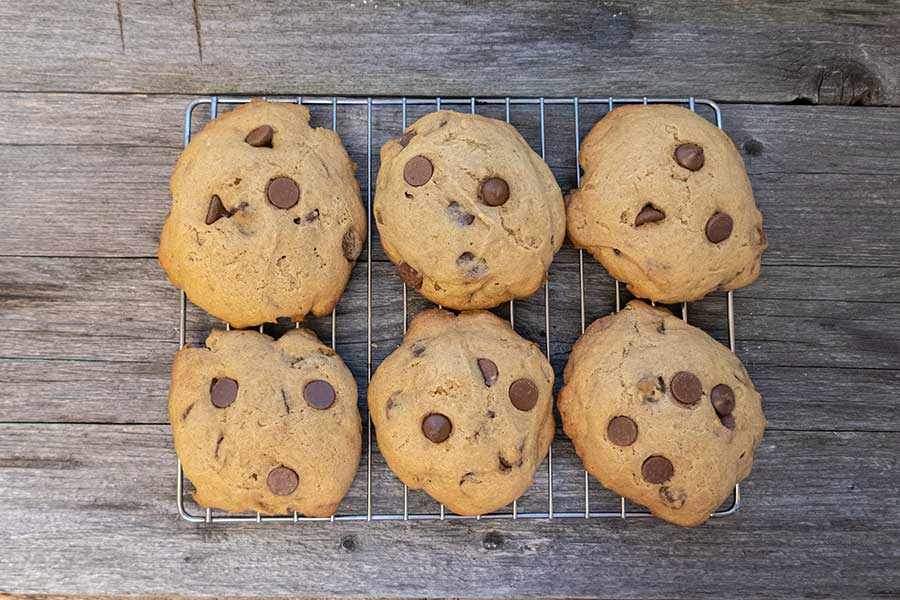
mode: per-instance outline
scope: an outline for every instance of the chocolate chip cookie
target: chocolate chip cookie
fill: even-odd
[[[561,246],[566,231],[562,194],[549,168],[510,124],[481,116],[439,110],[418,120],[398,139],[390,140],[381,148],[381,161],[373,210],[384,251],[397,266],[400,278],[433,302],[455,309],[490,308],[514,298],[528,297],[541,287],[553,257]]]
[[[308,314],[323,315],[330,312],[342,293],[366,235],[366,218],[353,165],[334,130],[309,127],[309,111],[300,105],[254,101],[216,118],[196,134],[177,162],[170,182],[173,203],[161,235],[159,261],[173,284],[184,290],[193,302],[211,314],[239,328],[287,317],[298,322]]]
[[[581,145],[580,164],[584,171],[580,187],[568,197],[567,220],[569,237],[576,247],[589,251],[616,279],[625,282],[634,295],[665,303],[697,300],[713,290],[732,290],[756,281],[767,240],[741,157],[728,136],[710,122],[684,108],[670,105],[627,105],[614,109],[596,124]]]
[[[655,309],[639,301],[631,301],[621,312],[595,321],[574,346],[565,370],[565,381],[558,403],[565,431],[572,441],[588,472],[608,488],[647,507],[656,515],[675,524],[691,526],[701,524],[729,497],[734,485],[750,475],[754,450],[762,439],[765,423],[759,395],[739,359],[723,345],[663,309]]]
[[[175,448],[185,473],[195,486],[194,499],[202,506],[237,512],[253,510],[268,514],[285,514],[295,511],[310,516],[324,517],[334,514],[352,482],[358,466],[361,447],[361,429],[355,380],[339,356],[307,329],[293,329],[276,341],[255,331],[212,331],[204,348],[185,347],[176,354],[169,397],[169,413]]]
[[[478,515],[493,512],[519,497],[532,484],[535,472],[547,454],[555,429],[552,407],[553,370],[536,345],[518,336],[507,323],[489,312],[479,311],[457,315],[435,309],[419,313],[412,321],[401,346],[380,364],[367,391],[370,413],[377,432],[378,444],[390,468],[412,489],[421,489],[459,515]]]

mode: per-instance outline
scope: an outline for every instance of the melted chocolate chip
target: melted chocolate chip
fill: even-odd
[[[351,262],[357,259],[358,253],[356,246],[356,234],[352,228],[347,230],[342,239],[342,253],[346,260],[351,261]]]
[[[445,416],[438,413],[434,413],[427,416],[422,422],[422,430],[425,437],[434,443],[441,443],[448,439],[452,431],[452,422]]]
[[[664,212],[654,207],[650,204],[646,204],[637,216],[635,220],[635,226],[639,227],[648,223],[652,223],[664,220],[665,216]]]
[[[221,218],[230,218],[233,214],[227,210],[222,203],[220,198],[216,195],[213,195],[210,202],[205,221],[206,225],[210,225]]]
[[[271,148],[274,131],[272,127],[268,125],[263,125],[252,130],[245,138],[245,142],[251,146],[256,147],[266,147]]]
[[[624,416],[617,416],[610,420],[607,429],[607,438],[614,444],[620,446],[630,446],[637,440],[638,428],[635,422],[631,418]]]
[[[433,166],[430,160],[423,156],[419,155],[410,159],[405,165],[403,175],[407,184],[414,187],[419,187],[425,185],[431,178],[433,174]]]
[[[296,205],[299,199],[300,191],[298,186],[294,180],[288,177],[275,177],[267,183],[266,191],[266,195],[269,202],[274,206],[281,209],[289,209]]]
[[[472,224],[475,219],[474,215],[463,210],[458,202],[452,201],[448,206],[447,211],[450,219],[456,222],[460,225],[467,226]]]
[[[688,496],[684,490],[672,488],[668,486],[661,486],[659,490],[659,495],[661,500],[665,505],[675,509],[679,509],[683,507]]]
[[[482,183],[479,189],[479,196],[484,204],[494,207],[503,205],[508,201],[510,193],[509,187],[507,183],[504,179],[498,177],[494,177],[486,180]]]
[[[408,285],[416,289],[421,288],[423,281],[423,277],[412,267],[407,262],[402,262],[397,268],[401,279]]]
[[[684,405],[694,405],[699,401],[702,393],[702,385],[699,379],[693,373],[686,371],[680,371],[673,376],[670,382],[670,386],[671,392],[676,401]]]
[[[538,388],[531,379],[523,378],[515,381],[509,386],[508,394],[511,402],[519,411],[529,411],[536,405],[538,398]]]
[[[733,230],[733,219],[726,213],[715,212],[706,223],[705,230],[706,236],[710,242],[717,244],[729,238]]]
[[[705,160],[703,148],[697,144],[691,143],[684,143],[676,147],[674,155],[676,162],[681,166],[691,171],[697,171],[703,167]]]
[[[411,130],[404,133],[401,137],[399,141],[400,145],[405,148],[416,134],[417,131]]]
[[[323,410],[330,408],[334,403],[336,398],[335,391],[331,384],[323,380],[314,380],[306,384],[304,391],[304,397],[309,405],[316,409]]]
[[[670,460],[662,456],[655,455],[646,459],[642,465],[641,471],[643,479],[649,483],[656,484],[660,484],[669,480],[674,474],[674,467]]]
[[[290,495],[297,489],[299,482],[299,477],[295,471],[285,466],[280,466],[271,470],[267,477],[267,485],[273,494],[279,496],[286,496]]]
[[[720,416],[730,415],[733,411],[735,407],[735,397],[732,388],[725,384],[718,384],[711,390],[710,397],[713,406],[717,414]]]
[[[218,408],[225,408],[231,405],[235,401],[239,386],[237,381],[227,377],[217,378],[212,380],[210,388],[210,397],[212,404]]]
[[[425,347],[421,342],[417,342],[412,345],[411,349],[411,353],[414,357],[418,357],[422,355],[425,351]]]
[[[481,372],[484,382],[487,387],[492,387],[497,380],[499,375],[498,369],[495,363],[489,359],[485,358],[477,358],[477,364]]]
[[[457,266],[463,267],[468,265],[472,261],[476,258],[472,252],[464,252],[457,257],[456,262]]]

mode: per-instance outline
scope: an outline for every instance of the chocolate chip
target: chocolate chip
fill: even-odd
[[[485,358],[480,358],[476,360],[482,375],[484,382],[487,387],[492,387],[497,380],[499,375],[498,369],[495,363],[489,359]]]
[[[416,131],[411,130],[404,133],[401,137],[399,141],[400,145],[405,148],[409,143],[412,138],[416,135]]]
[[[412,345],[411,349],[411,353],[414,357],[418,357],[422,355],[425,351],[425,347],[421,342],[417,342]]]
[[[515,381],[509,386],[508,394],[511,402],[518,410],[525,411],[531,410],[537,402],[538,398],[538,390],[536,385],[529,379],[523,378]]]
[[[226,209],[217,195],[213,195],[211,199],[205,221],[206,225],[210,225],[221,218],[229,218],[233,215]]]
[[[718,384],[711,390],[710,397],[713,406],[717,414],[720,416],[730,415],[733,411],[735,407],[735,397],[732,388],[725,384]]]
[[[631,418],[624,416],[617,416],[610,420],[607,429],[607,438],[614,444],[621,446],[630,446],[637,440],[638,428],[635,422]]]
[[[734,430],[736,425],[735,419],[732,414],[728,414],[720,417],[720,421],[722,425],[731,430]]]
[[[617,248],[613,248],[613,251],[616,256],[621,256],[622,252]]]
[[[473,253],[469,252],[463,252],[456,260],[456,264],[461,267],[465,266],[469,263],[474,260],[475,257]]]
[[[683,507],[687,498],[687,495],[685,491],[680,489],[675,489],[668,486],[661,486],[659,490],[659,495],[662,502],[668,506],[675,509],[679,509]]]
[[[649,204],[646,204],[640,211],[635,220],[635,226],[639,227],[645,224],[661,221],[665,218],[665,213]]]
[[[352,228],[347,230],[342,239],[342,252],[345,259],[352,262],[357,258],[358,254],[356,247],[356,236],[355,232]]]
[[[222,378],[214,378],[211,383],[210,390],[210,397],[212,404],[218,408],[225,408],[231,405],[235,401],[238,390],[238,382],[230,378],[224,377]]]
[[[308,213],[303,217],[303,221],[307,223],[313,222],[319,219],[319,209],[314,209]]]
[[[274,131],[272,127],[268,125],[263,125],[252,130],[245,138],[245,142],[251,146],[256,147],[272,147],[272,140]]]
[[[309,405],[316,409],[323,410],[330,408],[335,403],[335,391],[331,384],[323,380],[314,380],[306,384],[304,391],[304,397]]]
[[[430,160],[423,156],[419,155],[410,159],[406,164],[404,168],[404,179],[406,183],[414,187],[419,187],[425,185],[431,178],[433,174],[433,166]]]
[[[510,471],[514,465],[508,462],[505,458],[502,453],[499,453],[498,456],[499,469],[504,472]]]
[[[487,266],[485,261],[483,258],[479,258],[474,264],[469,267],[465,274],[465,279],[475,279],[481,277],[487,273]],[[461,267],[465,265],[460,263],[458,258],[457,264]]]
[[[727,239],[731,235],[733,228],[733,219],[726,213],[717,212],[713,214],[707,222],[705,229],[706,237],[713,243],[719,243]]]
[[[441,443],[448,439],[452,431],[452,423],[445,415],[434,413],[427,416],[422,423],[422,429],[423,433],[428,439],[434,443]]]
[[[676,147],[674,155],[676,160],[679,165],[691,171],[697,171],[703,167],[705,160],[703,148],[697,144],[691,143],[684,143]]]
[[[416,289],[420,289],[423,282],[423,278],[415,269],[405,262],[401,262],[397,269],[402,280],[408,285]]]
[[[662,456],[655,455],[646,459],[642,465],[642,476],[645,481],[655,484],[660,484],[669,480],[674,474],[674,467],[670,460]]]
[[[458,223],[458,224],[466,226],[470,225],[475,221],[475,216],[463,210],[458,202],[452,201],[448,206],[447,210],[450,218]]]
[[[697,403],[700,399],[702,392],[702,385],[699,379],[693,373],[686,371],[680,371],[673,376],[670,382],[670,387],[673,397],[680,403],[686,405],[692,405]]]
[[[273,494],[279,496],[287,496],[292,494],[298,486],[299,482],[299,477],[295,471],[285,466],[280,466],[271,470],[267,477],[267,485]]]
[[[295,181],[291,178],[282,176],[274,178],[267,184],[266,191],[266,195],[269,202],[274,206],[281,209],[288,209],[296,205],[299,199],[300,190]]]
[[[483,203],[489,206],[496,207],[504,204],[508,201],[510,192],[507,182],[503,178],[493,177],[482,182],[479,191],[479,196]]]

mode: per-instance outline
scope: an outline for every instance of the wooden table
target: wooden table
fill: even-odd
[[[0,592],[82,594],[485,596],[846,596],[900,596],[900,125],[900,4],[894,2],[748,3],[710,2],[686,8],[662,1],[589,3],[388,1],[288,2],[0,1],[0,521]],[[736,293],[738,351],[763,395],[769,426],[738,514],[686,530],[653,519],[383,523],[198,525],[180,520],[174,506],[175,460],[165,408],[170,363],[177,346],[178,293],[166,281],[154,257],[169,198],[166,181],[182,145],[182,109],[191,98],[212,93],[382,95],[704,96],[721,102],[726,130],[744,155],[771,242],[759,282]],[[578,333],[577,254],[568,244],[551,269],[552,359],[559,372]],[[339,305],[338,347],[362,382],[366,377],[365,262]],[[376,243],[373,252],[375,363],[398,342],[401,325],[396,303],[400,289]],[[586,266],[590,320],[612,310],[612,282],[592,260]],[[574,185],[571,140],[550,136],[551,163],[564,189]],[[523,303],[520,333],[543,340],[542,293]],[[722,339],[721,299],[698,303],[696,322]],[[215,322],[193,309],[188,321],[189,337],[200,341]],[[365,161],[365,140],[346,135],[356,162]],[[363,117],[347,114],[338,128],[354,129]],[[577,490],[562,486],[557,501],[577,499]],[[321,333],[330,323],[318,318],[312,324]]]

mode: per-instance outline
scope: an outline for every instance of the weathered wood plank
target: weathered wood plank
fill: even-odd
[[[758,453],[753,475],[744,486],[745,504],[739,513],[695,529],[682,529],[654,520],[630,521],[478,522],[293,524],[193,525],[180,521],[173,508],[174,455],[166,426],[0,426],[0,431],[0,531],[5,543],[0,558],[0,589],[14,593],[116,593],[226,595],[366,595],[691,597],[739,594],[754,597],[892,596],[900,593],[896,539],[900,532],[897,480],[900,473],[900,439],[894,434],[768,432]],[[580,480],[578,471],[554,473],[557,478]],[[555,496],[565,502],[569,489],[563,484]]]
[[[0,20],[11,25],[0,43],[0,88],[6,90],[201,93],[212,91],[293,92],[359,94],[541,94],[704,95],[730,101],[789,102],[796,99],[839,104],[892,104],[900,100],[900,10],[895,4],[870,2],[783,3],[771,1],[737,5],[729,1],[680,6],[658,0],[637,5],[620,1],[597,4],[586,0],[564,3],[494,1],[489,3],[385,2],[359,0],[336,8],[328,1],[305,2],[302,9],[285,0],[267,4],[214,0],[150,3],[122,1],[88,5],[70,0],[44,0],[26,3],[5,2],[0,9]]]
[[[171,359],[177,348],[178,292],[168,284],[154,259],[87,259],[7,258],[0,262],[0,341],[0,421],[166,422],[165,405]],[[893,391],[900,382],[900,301],[900,279],[897,268],[854,268],[773,266],[765,268],[760,282],[735,294],[737,349],[763,393],[772,428],[900,431],[900,416],[894,408]],[[571,346],[580,333],[577,265],[563,264],[551,267],[551,330],[553,361],[559,377]],[[350,285],[338,307],[337,347],[364,388],[366,379],[365,264],[358,264]],[[399,306],[401,284],[389,264],[373,264],[373,354],[376,364],[399,343],[402,327]],[[598,264],[585,264],[588,323],[614,309],[614,291],[611,281]],[[713,297],[690,306],[690,320],[727,343],[725,299]],[[515,324],[523,335],[544,344],[543,293],[531,298],[517,303]],[[217,322],[192,306],[188,321],[188,340],[200,344]],[[330,340],[330,316],[309,321],[323,339]],[[410,316],[428,304],[415,293],[410,293]]]
[[[0,225],[0,255],[154,256],[162,223],[169,206],[168,177],[180,150],[184,97],[13,95],[0,107],[0,161],[6,167],[0,174],[0,203],[6,214]],[[900,262],[900,249],[893,235],[900,226],[900,213],[894,209],[900,184],[900,109],[865,109],[737,105],[724,107],[725,126],[744,154],[760,206],[765,215],[771,246],[763,259],[769,264],[824,265],[894,265]],[[550,107],[546,154],[564,190],[574,185],[574,124],[570,107]],[[338,126],[355,161],[366,165],[365,107],[341,109]],[[394,109],[378,108],[372,137],[376,148],[399,130],[400,118]],[[513,120],[534,145],[539,145],[536,111],[524,106],[513,112]],[[582,112],[582,133],[603,113],[601,107],[585,107]],[[314,110],[316,123],[330,126],[330,109],[321,107]],[[568,244],[556,259],[560,262],[575,262],[577,255]],[[483,113],[500,117],[499,107],[481,107]],[[376,240],[374,258],[385,258]],[[365,188],[366,176],[362,168],[358,175]],[[202,121],[206,108],[199,108],[196,116]],[[107,119],[92,118],[97,114],[110,115]]]

